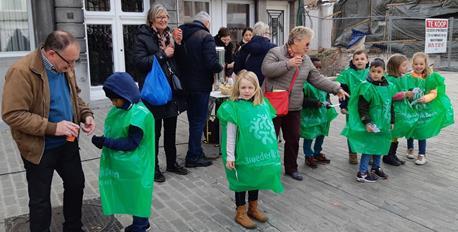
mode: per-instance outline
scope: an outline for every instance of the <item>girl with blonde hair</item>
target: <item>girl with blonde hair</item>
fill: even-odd
[[[225,101],[218,110],[217,115],[220,121],[222,128],[222,146],[223,162],[230,190],[235,192],[236,213],[235,221],[244,227],[252,230],[256,225],[249,217],[261,222],[265,223],[268,219],[264,213],[258,209],[258,194],[259,190],[271,190],[278,193],[283,191],[283,187],[281,183],[281,164],[275,131],[272,119],[277,114],[267,99],[262,98],[260,87],[256,75],[252,72],[242,70],[239,74],[235,84],[229,101]],[[247,209],[245,200],[247,191],[249,204]]]

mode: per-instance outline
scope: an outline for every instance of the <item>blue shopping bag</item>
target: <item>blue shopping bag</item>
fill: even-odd
[[[157,106],[166,104],[172,100],[172,91],[166,76],[161,67],[156,57],[153,55],[153,64],[151,70],[147,75],[142,89],[141,94],[142,99],[148,102],[149,104]]]

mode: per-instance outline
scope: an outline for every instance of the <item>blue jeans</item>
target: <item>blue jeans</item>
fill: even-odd
[[[305,139],[304,137],[303,148],[305,157],[314,157],[319,155],[322,150],[322,145],[324,140],[324,136],[322,135],[315,138],[315,141],[313,151],[311,148],[313,140],[314,139]]]
[[[129,226],[125,228],[125,232],[145,232],[148,227],[150,227],[149,221],[148,218],[133,216],[133,223]]]
[[[361,156],[359,170],[362,174],[367,172],[368,171],[369,163],[370,160],[373,156],[373,160],[372,169],[376,169],[380,168],[381,160],[381,155],[374,155],[362,154]]]
[[[196,161],[203,158],[203,151],[201,142],[203,133],[204,126],[206,122],[208,113],[208,108],[209,98],[210,92],[191,92],[188,97],[188,106],[187,113],[189,125],[189,131],[188,150],[186,160],[191,162]]]
[[[421,155],[425,155],[426,153],[426,139],[422,140],[418,140],[419,152],[417,152]],[[407,145],[408,149],[414,149],[414,139],[409,138],[408,140],[407,138]]]

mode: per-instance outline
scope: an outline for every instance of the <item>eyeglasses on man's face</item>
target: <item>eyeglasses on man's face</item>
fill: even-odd
[[[72,66],[76,63],[80,61],[80,59],[79,58],[75,60],[68,60],[61,55],[58,51],[54,50],[53,50],[60,58],[70,66]]]

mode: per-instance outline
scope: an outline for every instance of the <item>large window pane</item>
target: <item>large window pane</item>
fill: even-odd
[[[123,0],[121,1],[122,11],[125,12],[143,12],[143,0]]]
[[[27,10],[27,4],[26,0],[0,0],[0,52],[31,51],[30,42],[30,38],[31,28],[29,24],[29,18]]]
[[[102,85],[105,80],[109,75],[113,73],[113,59],[112,36],[112,29],[111,25],[87,25],[88,52],[89,54],[90,76],[92,86]]]
[[[135,37],[138,27],[138,25],[123,25],[123,31],[124,51],[125,67],[126,71],[134,77],[138,77],[137,72],[137,68],[135,68],[134,58],[134,54]]]
[[[191,22],[194,15],[201,11],[205,11],[205,12],[209,13],[209,2],[207,1],[195,1],[187,0],[189,1],[184,1],[184,22]]]
[[[110,0],[85,0],[85,6],[87,11],[110,11]]]
[[[243,29],[249,26],[249,21],[250,17],[249,10],[249,4],[227,4],[227,26],[228,28],[231,32],[231,37],[233,42],[240,41],[242,38],[241,31],[242,33]]]

